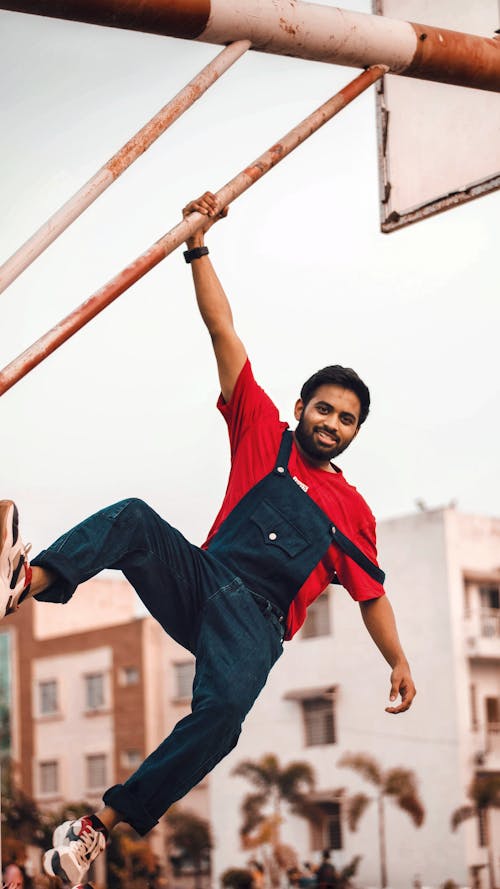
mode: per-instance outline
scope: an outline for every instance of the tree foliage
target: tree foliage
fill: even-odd
[[[256,792],[247,794],[243,800],[241,808],[243,819],[241,834],[246,837],[256,830],[269,816],[269,808],[279,823],[281,803],[284,801],[288,803],[295,814],[304,815],[304,808],[307,796],[315,786],[315,774],[308,762],[294,762],[282,767],[276,754],[266,754],[258,760],[244,760],[233,770],[232,774],[247,780],[256,788]]]
[[[228,868],[221,876],[221,883],[224,889],[251,889],[252,885],[252,874],[248,869],[240,868]]]
[[[43,821],[41,813],[34,799],[24,792],[18,785],[16,779],[16,765],[10,758],[3,758],[2,763],[1,775],[2,811],[2,832],[4,837],[25,845],[29,844],[43,846],[44,840]]]
[[[416,827],[420,827],[423,823],[425,816],[425,810],[419,795],[416,777],[413,771],[402,767],[396,767],[384,771],[371,755],[360,753],[346,753],[339,759],[338,766],[350,768],[357,772],[360,776],[376,787],[379,794],[383,796],[389,796],[397,806],[408,814]],[[361,798],[350,814],[350,825],[355,830],[358,822],[370,801],[361,794]]]
[[[451,814],[451,827],[454,832],[464,821],[474,817],[478,819],[479,826],[483,828],[488,854],[488,868],[490,884],[490,889],[494,889],[495,885],[492,840],[490,828],[489,814],[490,810],[500,808],[500,774],[481,774],[475,776],[469,786],[467,794],[471,803],[459,807]]]
[[[384,770],[371,754],[359,753],[345,753],[338,762],[338,766],[351,768],[375,788],[377,800],[379,836],[381,883],[382,888],[387,886],[387,876],[384,803],[384,798],[388,797],[403,811],[408,815],[416,827],[421,827],[425,817],[425,810],[418,792],[416,776],[411,770],[401,767]],[[347,799],[346,806],[348,824],[351,830],[356,830],[359,821],[371,800],[363,794],[357,794]]]

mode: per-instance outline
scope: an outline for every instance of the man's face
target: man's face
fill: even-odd
[[[295,433],[300,448],[311,461],[319,465],[326,465],[346,449],[358,432],[361,406],[358,396],[352,391],[341,386],[330,384],[324,384],[318,388],[305,406],[300,398],[295,405],[295,418],[299,421]]]

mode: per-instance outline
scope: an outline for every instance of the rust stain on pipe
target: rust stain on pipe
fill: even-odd
[[[100,0],[21,0],[7,0],[1,7],[8,10],[106,26],[146,32],[162,35],[168,34],[174,37],[193,39],[199,36],[205,28],[210,14],[210,0],[140,0],[108,0],[104,3]]]
[[[473,87],[495,91],[500,91],[500,41],[493,38],[487,38],[444,29],[411,23],[417,37],[417,48],[412,62],[402,73],[406,76],[439,82],[445,81],[454,85]]]
[[[280,17],[279,22],[279,27],[284,31],[295,38],[299,27],[288,22],[282,17]]]

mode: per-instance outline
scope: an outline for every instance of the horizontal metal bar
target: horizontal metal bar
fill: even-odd
[[[207,65],[169,102],[143,127],[78,191],[62,206],[0,267],[0,294],[74,221],[137,159],[190,107],[200,98],[213,83],[250,48],[249,40],[241,40],[227,46]]]
[[[4,393],[87,323],[174,250],[204,224],[205,217],[198,213],[193,213],[173,228],[144,253],[90,297],[80,306],[5,367],[0,373],[0,396]],[[375,66],[364,72],[316,110],[219,190],[216,195],[220,208],[230,204],[277,164],[372,84],[381,78],[387,70],[384,66]]]
[[[361,68],[376,64],[387,65],[391,73],[446,83],[500,92],[500,41],[494,37],[465,34],[449,30],[297,0],[140,0],[50,0],[0,0],[0,8],[178,37],[185,37],[215,44],[225,44],[240,39],[249,39],[254,50]]]

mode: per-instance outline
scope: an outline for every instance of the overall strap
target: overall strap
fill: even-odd
[[[291,430],[287,428],[283,433],[279,450],[273,472],[282,477],[286,474],[293,441],[293,434]]]
[[[363,570],[373,579],[383,585],[385,578],[385,572],[368,558],[357,545],[352,542],[338,527],[332,524],[330,530],[332,537],[334,543]],[[293,441],[293,432],[289,429],[285,429],[283,433],[281,442],[275,466],[273,472],[280,477],[285,477],[287,474],[287,469]],[[310,503],[323,513],[326,521],[330,521],[326,513],[304,492],[304,496],[308,497]]]
[[[348,556],[373,579],[381,584],[385,582],[385,572],[375,564],[345,535],[341,532],[337,526],[332,525],[330,530],[334,541],[344,553]]]

